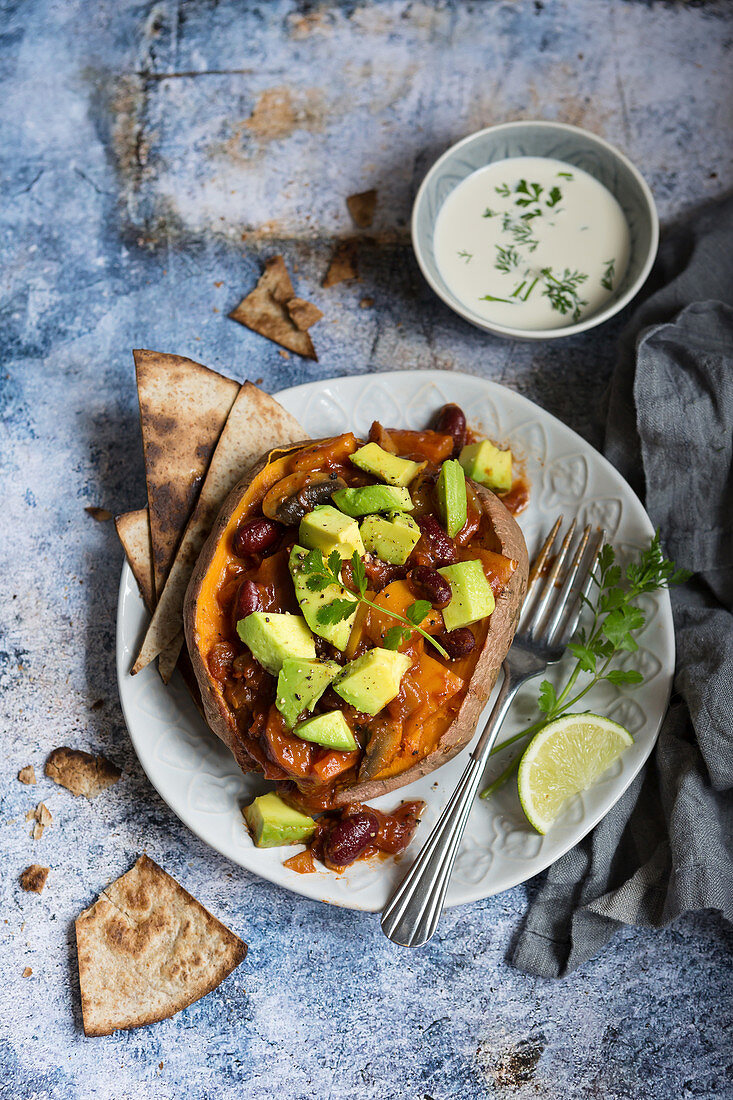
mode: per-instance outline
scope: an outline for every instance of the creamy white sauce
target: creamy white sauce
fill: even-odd
[[[463,304],[488,321],[508,327],[527,330],[552,329],[573,324],[600,310],[615,293],[627,268],[630,246],[628,225],[617,199],[599,182],[584,170],[552,158],[518,157],[498,161],[471,174],[450,193],[439,212],[434,231],[434,250],[437,266],[448,288]]]

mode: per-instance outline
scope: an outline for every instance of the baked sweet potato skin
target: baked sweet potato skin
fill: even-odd
[[[497,496],[478,484],[472,483],[475,493],[494,530],[498,552],[517,563],[511,578],[499,596],[465,696],[454,720],[441,736],[435,749],[407,770],[383,779],[371,779],[336,792],[334,802],[339,805],[376,798],[411,783],[436,769],[456,755],[473,737],[478,719],[487,701],[514,635],[527,584],[528,566],[527,548],[519,526]],[[248,470],[229,495],[202,550],[188,586],[184,607],[184,630],[192,665],[200,687],[206,720],[213,732],[229,747],[243,771],[252,771],[252,761],[238,750],[239,739],[234,717],[217,682],[210,673],[205,659],[214,637],[203,638],[200,618],[206,595],[204,591],[210,571],[225,538],[231,537],[230,522],[240,511],[242,516],[257,505],[270,481],[277,480],[274,464],[301,448],[328,442],[308,440],[266,455]]]
[[[461,751],[473,737],[479,717],[486,704],[514,635],[526,591],[529,565],[527,547],[519,525],[497,496],[481,485],[471,482],[484,512],[488,515],[504,556],[514,560],[517,564],[509,582],[499,596],[489,622],[489,628],[462,704],[454,720],[441,737],[435,749],[407,770],[384,779],[374,779],[359,783],[336,794],[335,802],[341,806],[354,801],[364,802],[381,796],[415,781],[446,763]]]
[[[204,583],[232,518],[259,477],[271,463],[310,442],[303,440],[279,451],[265,454],[247,470],[228,496],[201,551],[188,586],[184,603],[183,620],[186,643],[195,675],[199,685],[205,718],[210,728],[228,747],[244,772],[253,771],[251,759],[239,752],[239,737],[234,717],[217,682],[210,673],[206,660],[209,647],[204,644],[197,619],[198,607]]]

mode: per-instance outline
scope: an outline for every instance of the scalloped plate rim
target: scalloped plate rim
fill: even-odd
[[[367,899],[349,895],[348,876],[321,872],[311,875],[297,875],[282,866],[283,849],[257,850],[245,834],[240,851],[233,850],[231,814],[216,815],[227,823],[215,836],[191,817],[178,792],[155,765],[146,730],[141,729],[134,711],[134,696],[143,681],[154,678],[153,694],[168,692],[152,665],[132,679],[128,673],[131,647],[124,638],[135,639],[147,617],[131,571],[125,559],[120,580],[117,621],[116,662],[119,693],[124,718],[139,761],[153,787],[173,811],[199,839],[247,871],[301,896],[360,911],[379,912],[393,884],[400,878],[399,861],[388,860],[380,864],[370,860],[365,869]],[[652,752],[669,699],[674,665],[674,638],[669,597],[666,592],[659,595],[659,614],[653,618],[667,648],[661,671],[665,683],[650,720],[654,727],[641,746],[637,741],[635,758],[611,784],[612,797],[606,797],[600,806],[572,826],[548,859],[541,855],[524,860],[529,866],[519,865],[519,859],[503,856],[512,867],[495,877],[493,871],[499,851],[493,851],[488,872],[478,884],[451,885],[446,905],[452,906],[486,898],[529,880],[557,860],[590,832],[623,795]],[[478,387],[501,408],[502,401],[519,408],[527,423],[527,413],[543,422],[553,437],[557,430],[598,468],[621,486],[624,497],[640,517],[645,536],[653,534],[653,527],[638,497],[606,458],[559,419],[516,391],[474,374],[428,369],[347,375],[300,384],[273,394],[296,415],[304,398],[332,386],[347,388],[387,383],[424,385],[444,387]],[[462,770],[467,756],[465,748],[452,762],[412,785],[424,784],[450,769],[458,773],[431,802],[430,793],[424,793],[433,821]],[[383,890],[374,891],[374,870],[382,870]],[[495,821],[507,815],[500,807],[488,821],[493,833]],[[405,796],[410,787],[385,797],[388,803]],[[417,841],[428,832],[423,821]],[[338,891],[333,887],[345,885],[347,889]]]

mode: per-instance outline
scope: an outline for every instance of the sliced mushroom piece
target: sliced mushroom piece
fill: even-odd
[[[397,723],[385,716],[378,719],[367,746],[361,765],[358,777],[359,783],[364,782],[373,778],[394,759],[400,747],[402,735],[401,723]]]
[[[298,471],[280,480],[268,491],[262,503],[263,515],[286,525],[296,525],[317,506],[330,503],[332,494],[339,489],[347,487],[345,481],[335,473]]]

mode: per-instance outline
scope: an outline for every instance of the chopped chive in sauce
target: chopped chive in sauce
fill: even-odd
[[[508,304],[515,304],[509,299],[495,296],[488,294],[479,298],[479,301],[500,302]]]
[[[561,171],[557,173],[557,177],[561,177],[570,180],[574,179],[573,173]]]

